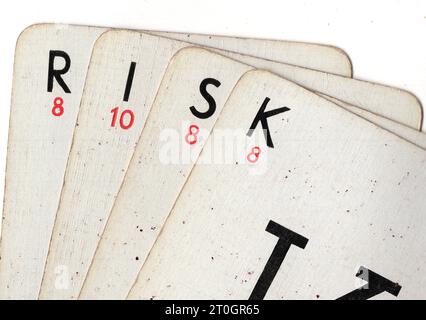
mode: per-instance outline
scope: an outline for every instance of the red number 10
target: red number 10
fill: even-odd
[[[122,111],[119,118],[119,124],[122,129],[126,130],[132,127],[132,126],[134,122],[134,114],[131,110],[127,109],[123,111]],[[119,107],[116,107],[110,111],[113,115],[111,123],[111,127],[115,127],[116,125],[117,120],[119,112]],[[128,117],[128,121],[126,121],[126,115],[130,116]]]

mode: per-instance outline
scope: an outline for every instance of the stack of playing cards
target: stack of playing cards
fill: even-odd
[[[36,24],[23,31],[17,42],[15,60],[0,253],[0,299],[411,299],[426,298],[426,136],[420,131],[423,113],[420,102],[410,92],[374,83],[353,79],[350,58],[336,47],[308,43],[53,24]]]

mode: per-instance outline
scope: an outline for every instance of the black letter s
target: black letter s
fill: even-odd
[[[215,86],[215,87],[219,87],[221,84],[219,81],[213,78],[205,78],[200,84],[200,85],[199,89],[201,94],[209,104],[209,109],[205,112],[200,112],[194,107],[196,106],[191,106],[190,109],[193,115],[201,119],[206,119],[212,116],[216,110],[216,103],[214,99],[207,91],[207,85],[211,84]]]

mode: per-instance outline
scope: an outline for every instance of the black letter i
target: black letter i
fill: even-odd
[[[128,101],[132,85],[135,71],[136,63],[137,62],[131,62],[131,63],[130,67],[126,84],[124,96],[123,100],[126,102]]]

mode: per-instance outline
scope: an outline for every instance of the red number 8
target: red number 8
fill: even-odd
[[[63,102],[64,104],[64,102],[62,98],[60,97],[56,97],[53,102],[52,114],[55,116],[62,116],[64,112]]]
[[[188,144],[192,145],[196,143],[198,138],[197,135],[199,132],[199,127],[196,125],[190,125],[189,130],[185,137],[185,140]]]
[[[249,161],[251,163],[256,163],[259,158],[261,151],[259,147],[254,147],[250,150],[252,151],[247,155],[247,161]]]

